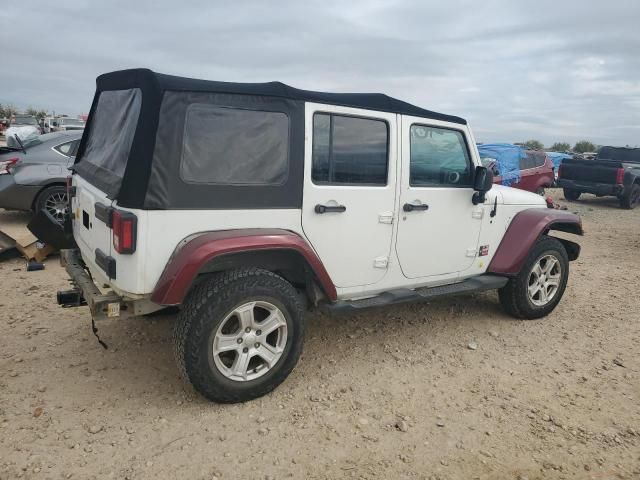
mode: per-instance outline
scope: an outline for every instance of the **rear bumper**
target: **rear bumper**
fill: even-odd
[[[619,196],[623,194],[624,189],[624,185],[589,182],[574,181],[574,180],[560,178],[557,183],[559,187],[575,190],[581,192],[589,193],[601,196]]]
[[[81,257],[79,250],[75,249],[60,250],[60,258],[61,264],[66,270],[75,288],[67,291],[58,292],[58,303],[65,307],[73,307],[87,305],[90,310],[92,317],[96,320],[111,318],[125,318],[148,313],[158,310],[163,307],[154,304],[146,298],[129,298],[119,295],[114,292],[102,293],[95,284],[89,274]]]
[[[20,210],[31,210],[35,198],[41,187],[35,186],[20,185],[16,183],[12,174],[4,174],[0,176],[0,208]]]

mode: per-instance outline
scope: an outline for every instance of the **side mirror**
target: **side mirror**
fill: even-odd
[[[475,192],[472,198],[473,205],[476,205],[485,202],[485,194],[493,187],[493,174],[490,170],[483,166],[477,166],[475,170],[473,187]]]

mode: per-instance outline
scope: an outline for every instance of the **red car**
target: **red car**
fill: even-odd
[[[553,163],[549,157],[544,152],[540,151],[526,150],[526,157],[520,159],[520,181],[509,186],[544,195],[545,189],[553,185],[555,180]],[[494,174],[494,183],[498,184],[502,184],[502,178],[496,164],[495,159],[486,158],[482,159],[484,165],[492,170]]]

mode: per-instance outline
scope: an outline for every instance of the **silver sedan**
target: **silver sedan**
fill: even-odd
[[[0,147],[0,208],[6,209],[39,211],[44,208],[57,220],[61,222],[65,216],[68,206],[66,187],[66,179],[69,174],[68,167],[72,166],[83,131],[63,131],[31,137],[19,142],[15,141],[8,142],[9,147]]]

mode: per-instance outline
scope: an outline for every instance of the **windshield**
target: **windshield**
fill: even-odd
[[[37,122],[34,116],[16,116],[14,121],[13,124],[16,125],[37,125]]]

